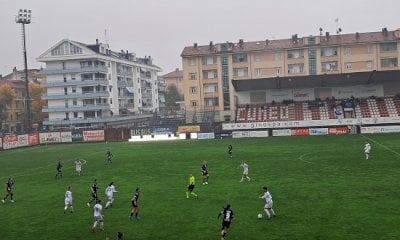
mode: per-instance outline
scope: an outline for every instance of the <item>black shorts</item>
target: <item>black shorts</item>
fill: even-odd
[[[208,172],[202,172],[203,177],[204,176],[208,176]]]
[[[135,201],[132,201],[132,207],[135,208],[139,207],[138,204],[137,205]]]
[[[222,223],[222,229],[227,228],[231,227],[230,226],[231,221],[230,223],[230,221],[225,221],[225,219]]]
[[[92,193],[92,197],[93,199],[97,199],[97,193]]]
[[[194,187],[196,186],[192,184],[188,186],[188,190],[191,191],[193,191]]]
[[[57,172],[60,173],[62,172],[62,170],[58,168],[57,167]]]

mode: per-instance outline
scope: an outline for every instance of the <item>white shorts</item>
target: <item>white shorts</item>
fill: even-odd
[[[69,205],[72,206],[72,199],[66,198],[65,201],[65,205]]]
[[[113,200],[113,195],[107,195],[108,200],[111,200],[109,201]]]
[[[79,172],[81,171],[81,167],[76,167],[76,171]]]
[[[272,200],[267,202],[266,203],[264,207],[264,209],[268,209],[272,208],[273,204],[273,201]]]
[[[243,173],[243,175],[248,175],[248,170],[244,170]]]
[[[103,222],[103,217],[101,216],[94,216],[95,221],[98,222]]]
[[[365,150],[365,152],[364,150],[365,154],[369,154],[370,152],[370,150]]]

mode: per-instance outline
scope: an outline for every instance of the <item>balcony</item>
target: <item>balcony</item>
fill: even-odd
[[[107,123],[114,122],[131,120],[147,118],[152,117],[152,113],[148,115],[127,116],[121,117],[109,117],[89,118],[70,118],[69,120],[61,119],[44,119],[43,124],[46,125],[62,125],[69,126],[74,124],[95,123]]]
[[[103,78],[101,79],[93,79],[77,80],[69,80],[65,82],[62,80],[55,82],[51,82],[41,83],[41,86],[44,87],[48,88],[51,87],[56,87],[75,86],[95,86],[99,85],[108,86],[108,80]]]
[[[103,92],[85,92],[79,93],[59,94],[48,94],[42,95],[42,100],[50,100],[69,99],[81,99],[96,98],[107,97],[107,99],[110,95],[109,92],[105,91]]]
[[[85,67],[61,69],[57,68],[45,68],[39,72],[42,74],[48,75],[55,74],[59,74],[78,73],[96,73],[100,72],[102,73],[106,73],[108,72],[108,68],[105,66],[100,66],[87,66]]]
[[[45,106],[42,108],[42,112],[71,112],[88,111],[107,110],[111,109],[109,104],[92,104],[94,105],[72,106],[67,106],[69,107],[63,106],[59,106],[51,107]]]

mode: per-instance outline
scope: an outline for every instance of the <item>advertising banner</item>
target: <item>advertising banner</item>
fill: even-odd
[[[89,131],[83,131],[83,140],[86,141],[104,141],[104,130],[93,130]]]
[[[8,149],[17,148],[18,146],[18,136],[16,135],[9,135],[11,136],[7,136],[3,137],[3,149]]]
[[[328,135],[328,128],[310,128],[309,130],[309,134],[313,136],[320,135]]]
[[[275,130],[276,129],[272,130],[272,135],[275,136],[291,136],[291,129],[279,129]]]
[[[200,139],[213,139],[215,138],[215,134],[213,133],[198,133],[197,138]]]
[[[60,132],[60,139],[62,143],[71,142],[72,142],[72,133],[70,132]]]
[[[389,133],[400,132],[400,126],[398,125],[394,125],[396,126],[386,126],[368,127],[362,127],[361,129],[361,133]]]
[[[0,138],[0,150],[2,150],[3,149],[2,138]]]
[[[309,129],[307,128],[301,128],[297,129],[291,129],[291,135],[294,136],[308,136],[309,134]]]
[[[178,128],[178,132],[181,133],[185,133],[200,132],[200,126],[196,125],[198,126],[179,126]]]
[[[38,145],[39,143],[39,133],[29,133],[28,136],[28,144],[29,146]]]
[[[329,128],[328,130],[328,134],[331,135],[341,135],[348,134],[348,128],[346,127],[339,127],[337,128]]]
[[[72,134],[72,141],[75,142],[82,142],[83,140],[83,135],[82,131],[78,130],[77,131],[73,131]]]
[[[39,133],[39,136],[40,144],[56,143],[60,143],[60,132],[49,132],[47,133]]]
[[[235,138],[242,138],[263,137],[268,137],[269,135],[268,131],[235,131],[237,132],[232,132],[232,137]]]
[[[18,135],[18,147],[21,147],[28,146],[28,134],[23,134],[25,135]]]

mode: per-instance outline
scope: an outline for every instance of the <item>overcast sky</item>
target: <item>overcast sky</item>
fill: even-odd
[[[32,10],[32,23],[26,27],[28,64],[29,69],[44,66],[34,60],[40,55],[62,39],[66,38],[84,43],[93,44],[97,38],[102,42],[108,41],[111,49],[115,51],[126,50],[136,53],[138,57],[152,56],[155,64],[163,69],[162,75],[182,66],[180,55],[185,46],[191,46],[195,41],[200,45],[207,45],[211,40],[215,43],[230,41],[235,43],[240,39],[247,41],[288,38],[296,32],[299,36],[318,35],[320,27],[334,35],[337,27],[334,19],[339,18],[338,24],[345,33],[379,31],[384,27],[393,30],[400,28],[399,0],[290,0],[0,0],[0,74],[9,74],[15,65],[18,69],[23,69],[22,37],[20,24],[15,24],[15,17],[20,8]]]

